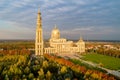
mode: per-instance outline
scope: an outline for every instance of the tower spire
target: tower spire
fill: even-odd
[[[41,20],[42,22],[41,17],[40,9],[38,10],[37,23],[37,28],[41,28],[42,27],[42,23]]]
[[[57,26],[56,23],[54,29],[57,29]]]
[[[40,13],[40,8],[38,8],[38,13]]]
[[[38,10],[37,23],[36,34],[35,47],[35,54],[38,55],[43,55],[43,37],[42,30],[43,32],[42,27],[42,21],[41,16],[40,9]]]
[[[83,40],[81,35],[79,40],[80,42],[83,41]]]

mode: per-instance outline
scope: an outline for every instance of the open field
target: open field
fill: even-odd
[[[83,58],[82,59],[94,62],[100,64],[104,65],[102,66],[109,69],[117,70],[120,70],[120,59],[118,58],[116,58],[109,56],[98,54],[93,53],[89,54],[83,55]]]
[[[2,49],[3,48],[7,48],[8,50],[13,49],[27,48],[34,48],[34,41],[28,41],[30,40],[26,41],[28,40],[22,41],[23,40],[19,41],[0,41],[0,48]]]

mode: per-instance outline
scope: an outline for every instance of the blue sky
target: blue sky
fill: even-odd
[[[61,35],[61,37],[69,39],[79,39],[81,35],[84,39],[101,40],[120,40],[120,0],[0,0],[0,39],[35,39],[36,20],[37,16],[38,9],[40,6],[40,10],[42,14],[42,20],[44,33],[44,39],[46,39],[50,38],[51,31],[54,27],[55,23],[57,25],[60,31]]]

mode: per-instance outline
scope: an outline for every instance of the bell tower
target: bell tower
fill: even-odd
[[[43,54],[43,35],[42,31],[43,33],[42,26],[42,20],[40,10],[38,12],[37,20],[36,33],[35,46],[35,55],[38,55],[42,56]]]

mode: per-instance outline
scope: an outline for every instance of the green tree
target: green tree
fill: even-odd
[[[33,72],[32,74],[31,72],[28,77],[30,80],[33,80],[34,76]]]
[[[37,60],[35,60],[35,64],[38,65],[39,63],[39,61]]]
[[[28,62],[28,66],[30,66],[31,65],[31,61],[29,60]]]
[[[9,78],[7,74],[6,73],[4,80],[9,80]]]
[[[27,66],[24,71],[25,74],[29,74],[30,72],[30,70],[28,66]]]

